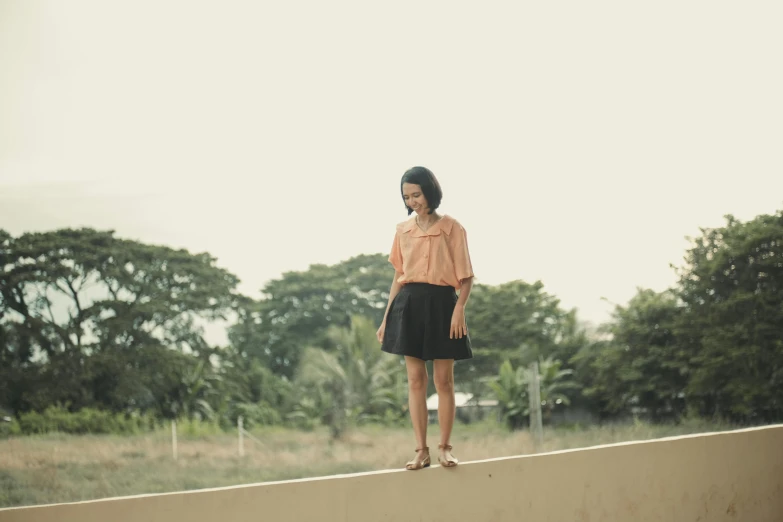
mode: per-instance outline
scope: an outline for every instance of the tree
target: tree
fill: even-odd
[[[525,345],[533,347],[538,351],[537,355],[549,354],[557,341],[563,319],[568,315],[559,307],[559,300],[543,291],[543,284],[539,282],[529,284],[522,281],[513,281],[498,286],[476,285],[471,294],[468,320],[471,331],[471,339],[477,348],[490,348],[513,351]]]
[[[515,368],[510,361],[505,361],[500,367],[498,375],[491,379],[487,379],[487,383],[499,404],[501,414],[510,429],[517,429],[527,424],[530,413],[529,393],[530,371],[528,367],[520,365]],[[543,358],[538,361],[538,376],[544,421],[550,420],[553,410],[560,405],[567,406],[571,403],[571,396],[578,393],[579,385],[571,379],[573,371],[569,369],[562,369],[562,362],[552,358]]]
[[[675,323],[682,311],[674,291],[670,290],[658,293],[648,289],[639,289],[627,306],[616,306],[611,320],[602,328],[610,337],[587,346],[575,359],[578,375],[585,386],[585,394],[599,402],[603,414],[612,416],[626,414],[637,408],[651,417],[655,421],[678,418],[685,410],[684,391],[687,383],[689,367],[687,354],[678,341],[674,331]]]
[[[677,334],[691,355],[692,372],[687,387],[688,403],[701,415],[717,415],[739,422],[770,422],[783,420],[783,210],[773,215],[761,215],[744,224],[732,216],[726,216],[726,226],[713,229],[702,229],[702,235],[694,239],[685,257],[685,266],[679,269],[680,296],[686,307],[677,327]]]
[[[229,330],[230,341],[239,351],[257,359],[276,373],[291,378],[294,374],[304,347],[309,345],[328,347],[329,340],[326,333],[330,326],[349,327],[352,316],[365,316],[379,325],[385,310],[394,271],[384,255],[359,255],[334,266],[313,265],[306,271],[285,273],[281,279],[270,281],[263,289],[263,298],[256,302],[246,299],[238,309],[239,321]]]
[[[560,360],[565,367],[569,367],[571,358],[588,342],[585,330],[579,322],[575,310],[563,310],[558,299],[544,292],[542,282],[529,284],[518,280],[496,286],[476,285],[471,295],[467,319],[475,358],[455,364],[455,379],[459,387],[474,394],[476,398],[485,393],[484,382],[495,377],[502,363],[507,360],[513,367],[528,367],[533,361],[549,358]]]
[[[539,361],[539,376],[540,396],[542,404],[543,421],[548,422],[551,418],[554,411],[560,404],[567,408],[571,403],[571,396],[575,394],[580,390],[580,386],[570,378],[574,372],[570,369],[562,369],[563,363],[561,361],[550,357]]]
[[[496,378],[488,380],[487,384],[493,392],[498,402],[501,414],[508,427],[513,430],[526,425],[530,410],[529,406],[528,377],[524,366],[519,366],[515,369],[509,361],[504,361],[499,368],[499,372]]]
[[[21,370],[4,400],[14,405],[14,411],[37,409],[59,402],[70,404],[72,408],[97,405],[117,410],[138,408],[142,405],[153,405],[162,398],[151,391],[160,385],[150,375],[150,368],[165,376],[182,361],[168,356],[167,351],[173,349],[195,356],[208,356],[213,351],[203,339],[201,322],[224,317],[235,301],[236,277],[215,265],[215,259],[206,254],[198,254],[116,238],[112,231],[98,231],[86,228],[24,234],[16,239],[0,230],[0,319],[7,342],[2,346],[4,359],[14,360]]]
[[[385,420],[389,411],[393,416],[405,413],[406,396],[400,396],[400,385],[403,368],[400,358],[380,352],[375,334],[375,324],[368,318],[354,317],[349,328],[331,327],[328,334],[334,347],[331,351],[310,347],[305,351],[297,377],[297,382],[310,398],[315,396],[320,400],[322,408],[321,421],[330,427],[333,438],[339,438],[350,423],[375,422]],[[303,412],[313,407],[306,401],[298,411]]]

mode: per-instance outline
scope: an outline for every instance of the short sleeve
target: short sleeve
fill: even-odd
[[[403,273],[403,262],[402,253],[400,245],[400,232],[398,227],[394,237],[394,240],[388,260],[393,266],[397,273]]]
[[[466,230],[460,225],[456,225],[450,237],[451,249],[454,262],[454,267],[457,278],[460,282],[467,279],[474,277],[473,269],[469,251]]]

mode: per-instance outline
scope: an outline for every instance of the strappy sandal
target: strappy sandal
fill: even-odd
[[[426,450],[428,452],[426,457],[420,460],[419,461],[417,457],[406,463],[406,470],[418,470],[429,467],[431,464],[431,460],[428,447],[424,447],[422,448],[418,448],[415,450],[418,458],[418,452]]]
[[[438,459],[439,464],[443,467],[453,467],[458,465],[459,460],[453,457],[449,458],[445,458],[439,454]],[[446,450],[450,452],[452,450],[452,446],[449,444],[439,444],[438,446],[439,450]]]

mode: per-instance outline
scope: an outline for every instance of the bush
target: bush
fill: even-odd
[[[133,434],[153,429],[155,424],[153,417],[141,414],[120,414],[89,408],[85,408],[72,413],[62,406],[51,406],[42,412],[29,412],[20,414],[18,421],[20,432],[27,435],[55,432],[74,434]]]
[[[223,430],[217,420],[204,420],[196,418],[193,419],[181,418],[177,420],[177,434],[184,437],[201,438],[216,435],[223,433]]]
[[[284,424],[287,428],[296,430],[309,432],[314,430],[317,426],[321,425],[318,419],[314,419],[305,412],[297,410],[286,415]]]
[[[239,403],[234,405],[231,416],[234,421],[234,426],[236,426],[236,420],[239,416],[243,416],[243,424],[245,429],[250,429],[257,426],[271,426],[280,425],[282,421],[281,417],[278,411],[264,401],[255,404],[251,403]]]
[[[6,438],[21,435],[21,430],[20,425],[16,419],[9,417],[5,417],[0,420],[0,438]]]

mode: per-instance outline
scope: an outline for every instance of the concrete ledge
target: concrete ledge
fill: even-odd
[[[783,424],[766,427],[603,446],[541,454],[463,463],[453,470],[436,467],[416,472],[395,470],[174,493],[0,510],[0,522],[167,522],[183,520],[190,522],[245,522],[265,520],[277,522],[389,522],[440,521],[459,522],[552,521],[575,522],[616,521],[714,522],[718,521],[771,522],[783,521]]]

